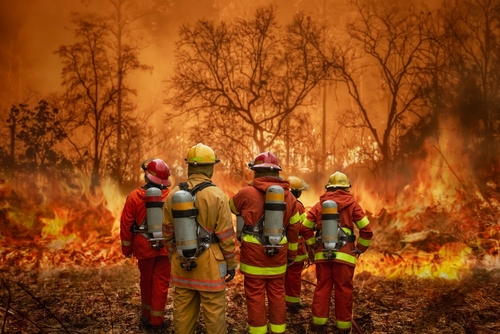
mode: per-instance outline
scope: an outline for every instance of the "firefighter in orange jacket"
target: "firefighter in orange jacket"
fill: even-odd
[[[127,257],[135,256],[138,261],[138,266],[140,273],[140,283],[142,310],[141,322],[145,325],[149,323],[152,327],[161,327],[164,323],[164,309],[168,294],[171,267],[166,248],[164,247],[162,235],[162,206],[169,192],[168,188],[171,184],[169,179],[170,173],[168,165],[162,159],[154,159],[143,163],[142,167],[144,171],[146,184],[131,192],[127,197],[120,220],[120,235],[123,254]]]
[[[171,284],[175,287],[173,313],[175,333],[194,334],[201,303],[204,309],[203,315],[207,334],[226,334],[227,330],[225,315],[226,305],[225,287],[227,282],[234,278],[237,263],[235,255],[235,233],[227,197],[223,191],[211,182],[215,164],[219,162],[210,146],[199,143],[189,149],[186,161],[188,165],[188,180],[174,188],[167,198],[163,216],[164,238],[170,254],[173,255],[172,262]],[[187,194],[188,201],[183,200]]]
[[[244,225],[242,230],[240,252],[240,270],[243,274],[248,317],[248,333],[267,333],[267,314],[269,314],[269,322],[271,333],[286,333],[286,307],[284,282],[287,265],[293,264],[297,253],[300,216],[297,200],[289,191],[289,182],[279,177],[279,172],[283,169],[279,166],[277,157],[268,151],[258,155],[249,166],[254,172],[254,178],[252,183],[242,189],[230,199],[230,205],[233,213],[243,219]],[[268,310],[266,310],[266,293],[268,302]]]
[[[327,324],[332,289],[334,286],[336,327],[341,331],[350,332],[352,326],[353,290],[353,278],[357,257],[366,251],[370,244],[373,234],[369,221],[360,205],[356,201],[349,191],[351,185],[346,175],[337,171],[329,177],[325,193],[320,196],[320,201],[314,205],[308,213],[304,225],[309,231],[306,237],[306,244],[315,249],[314,260],[316,267],[317,284],[314,292],[312,309],[313,327],[322,327]],[[359,238],[355,242],[354,225],[359,229]],[[331,235],[326,236],[333,230],[335,231],[334,239],[330,239]],[[330,227],[338,224],[336,230]],[[328,242],[337,239],[336,243]],[[315,237],[313,230],[317,231]]]
[[[307,307],[307,303],[300,300],[301,284],[301,278],[304,267],[304,261],[308,258],[308,254],[303,234],[307,230],[302,223],[305,219],[306,215],[304,205],[298,200],[301,196],[302,192],[308,190],[309,186],[303,179],[295,176],[289,176],[287,180],[290,182],[290,192],[296,197],[298,205],[300,217],[300,224],[297,256],[294,263],[287,268],[285,279],[286,302],[287,308],[293,310],[302,309]]]

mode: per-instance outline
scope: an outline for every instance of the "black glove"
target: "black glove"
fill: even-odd
[[[228,282],[232,280],[235,276],[235,269],[229,269],[227,273],[226,277],[229,276],[229,277],[225,279],[225,282]]]
[[[352,251],[351,251],[356,257],[360,257],[358,256],[361,255],[363,252],[356,248]]]
[[[287,262],[287,266],[290,266],[294,264],[295,262],[295,260],[293,259],[288,259]]]

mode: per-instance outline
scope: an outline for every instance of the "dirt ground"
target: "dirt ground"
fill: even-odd
[[[96,269],[56,269],[35,273],[3,272],[1,278],[0,303],[1,333],[23,334],[40,333],[174,333],[171,325],[164,329],[155,331],[141,326],[139,316],[141,307],[138,282],[140,273],[133,263],[125,262],[118,265]],[[477,271],[461,281],[416,279],[392,280],[372,276],[367,273],[357,273],[355,280],[355,297],[354,320],[363,333],[391,334],[396,333],[489,334],[500,333],[500,271]],[[242,275],[238,276],[227,285],[227,321],[229,333],[246,333],[247,321]],[[287,333],[314,333],[310,328],[311,314],[309,308],[296,312],[287,312]],[[315,280],[313,267],[303,275],[303,289],[302,298],[311,306]],[[166,322],[172,324],[172,288],[165,309]],[[333,311],[325,332],[334,334]],[[205,333],[201,315],[197,327],[197,333]]]

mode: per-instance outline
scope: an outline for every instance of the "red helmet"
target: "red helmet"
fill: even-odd
[[[170,179],[169,181],[170,171],[168,165],[164,161],[160,159],[153,159],[148,162],[143,164],[142,167],[145,173],[145,177],[147,181],[159,186],[162,188],[168,188],[171,184]]]
[[[260,153],[252,162],[249,166],[252,170],[263,168],[280,171],[282,170],[281,166],[277,165],[279,164],[278,159],[275,155],[267,151],[267,152]]]

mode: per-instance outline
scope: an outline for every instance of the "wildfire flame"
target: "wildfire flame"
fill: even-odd
[[[395,278],[412,276],[422,278],[440,278],[458,280],[468,275],[474,267],[495,268],[500,266],[499,250],[500,230],[500,207],[497,197],[485,199],[478,187],[461,181],[471,177],[464,163],[465,159],[447,160],[436,147],[444,144],[428,141],[425,148],[429,152],[427,161],[418,163],[411,167],[415,176],[395,197],[392,203],[383,205],[379,198],[367,196],[374,193],[361,183],[354,183],[353,192],[368,213],[374,230],[374,239],[369,250],[358,259],[357,272],[368,272],[373,275]],[[9,179],[0,183],[0,270],[7,272],[15,270],[26,272],[56,268],[79,267],[101,267],[126,261],[121,252],[119,233],[119,219],[126,196],[115,183],[106,180],[101,187],[91,189],[88,178],[81,176],[70,181],[64,180],[50,183],[50,188],[36,185],[49,183],[35,180],[23,183],[12,183]],[[230,197],[245,185],[222,179],[214,180]],[[309,208],[320,196],[310,189],[301,200]],[[487,188],[496,189],[495,181],[488,181]],[[460,175],[452,171],[462,171]]]

